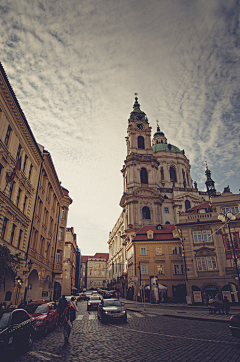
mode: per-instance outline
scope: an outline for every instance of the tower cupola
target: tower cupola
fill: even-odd
[[[138,102],[138,97],[135,97],[135,102],[133,106],[133,110],[130,114],[129,124],[132,121],[147,121],[146,115],[145,112],[141,111],[140,106],[140,104]]]
[[[211,176],[211,172],[208,168],[207,163],[206,166],[205,174],[207,178],[206,182],[205,183],[207,188],[207,192],[209,196],[209,197],[214,196],[216,196],[215,182],[212,180]]]

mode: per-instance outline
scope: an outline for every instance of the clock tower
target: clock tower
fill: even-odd
[[[148,225],[155,225],[161,223],[161,206],[163,199],[159,194],[158,175],[158,169],[159,163],[157,159],[153,154],[151,143],[151,128],[145,113],[140,108],[137,96],[128,122],[128,127],[126,140],[127,146],[127,154],[122,171],[124,183],[124,192],[119,205],[123,208],[124,221],[125,229],[128,234],[134,233],[143,226]]]

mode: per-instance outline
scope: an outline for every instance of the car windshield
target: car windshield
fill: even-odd
[[[7,328],[9,320],[11,313],[0,312],[0,329],[4,329]]]
[[[120,307],[122,306],[120,301],[116,300],[105,300],[103,306],[105,307],[112,306],[116,306]]]
[[[46,304],[31,304],[33,305],[29,305],[25,308],[28,313],[31,314],[38,314],[47,313],[47,309],[48,305]]]
[[[91,295],[90,300],[100,300],[101,298],[97,296],[92,296]]]

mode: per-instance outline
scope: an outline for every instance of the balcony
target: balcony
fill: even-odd
[[[189,223],[205,221],[217,221],[217,214],[212,212],[207,213],[191,214],[187,216],[188,215],[180,215],[179,222],[182,223]]]

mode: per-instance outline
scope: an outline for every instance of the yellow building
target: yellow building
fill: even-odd
[[[75,281],[76,271],[76,258],[77,252],[76,233],[75,235],[74,230],[72,227],[66,229],[66,233],[64,251],[63,264],[62,285],[62,295],[68,295],[68,296],[76,293]]]
[[[155,302],[159,299],[166,300],[173,299],[179,302],[185,301],[185,271],[184,262],[182,254],[182,245],[178,234],[176,234],[174,225],[169,224],[167,225],[145,226],[139,230],[128,244],[126,248],[127,256],[126,256],[128,268],[128,284],[127,297],[130,299],[136,299],[136,295],[140,296],[140,285],[145,288],[146,299]]]
[[[239,214],[240,194],[232,194],[227,186],[224,193],[211,197],[209,202],[205,202],[182,213],[179,217],[180,222],[176,226],[181,236],[183,243],[187,274],[187,282],[186,280],[187,293],[192,302],[200,303],[210,297],[220,293],[222,297],[227,296],[230,301],[237,302],[239,299],[239,282],[230,241],[232,237],[238,256],[240,256],[238,250],[240,247],[239,243],[240,219]],[[221,222],[218,218],[220,213],[226,214],[230,212],[236,217],[236,220],[230,222],[231,237],[230,238],[228,224]],[[225,241],[228,245],[229,250],[223,246]]]
[[[41,152],[32,133],[28,123],[12,89],[1,63],[0,64],[0,243],[7,246],[13,255],[19,253],[22,264],[19,270],[10,270],[6,273],[4,283],[0,283],[0,302],[5,301],[9,304],[10,302],[16,303],[20,300],[21,294],[25,289],[25,279],[24,274],[26,266],[26,255],[29,243],[31,228],[41,166],[43,160]],[[20,277],[18,286],[15,281],[16,277]]]

